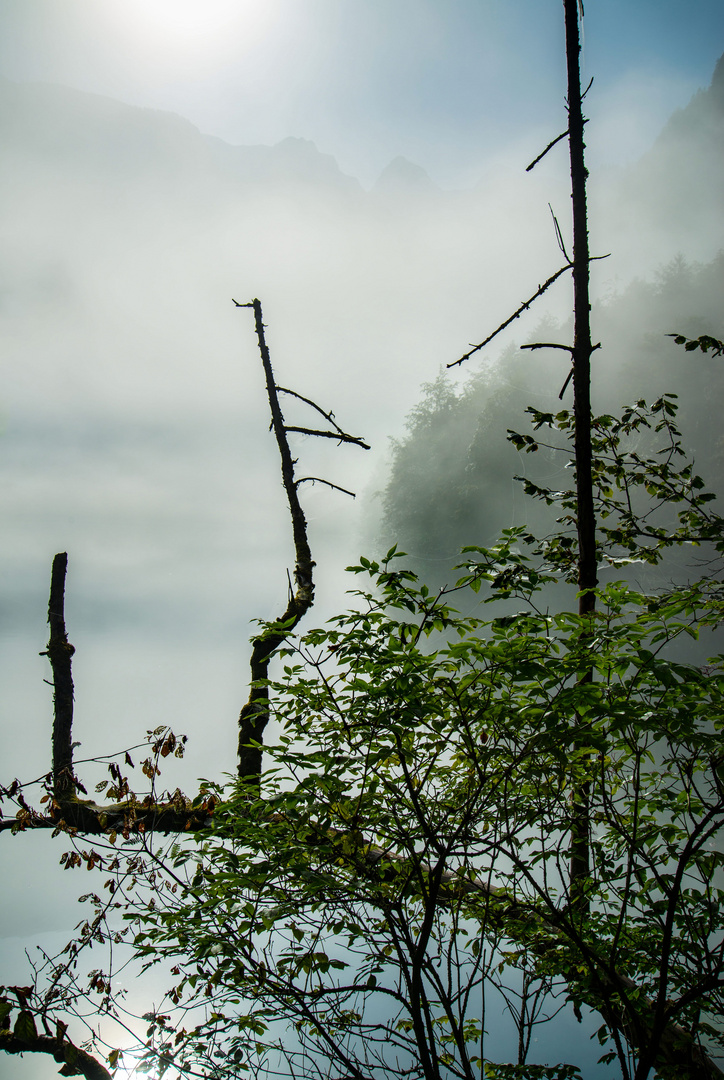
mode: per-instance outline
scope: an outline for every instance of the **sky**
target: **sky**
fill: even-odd
[[[173,786],[234,769],[235,717],[246,696],[247,644],[255,618],[273,618],[285,596],[290,550],[251,324],[230,302],[261,296],[278,379],[334,410],[341,425],[372,442],[371,453],[298,444],[304,470],[357,490],[357,502],[309,485],[304,492],[318,574],[318,620],[344,604],[345,569],[370,542],[369,510],[384,479],[388,439],[400,433],[421,385],[502,319],[560,263],[547,205],[550,200],[566,229],[565,157],[550,155],[528,180],[523,167],[565,126],[562,9],[555,0],[0,0],[0,75],[23,86],[37,82],[58,87],[16,110],[3,87],[5,139],[0,139],[0,420],[0,498],[3,508],[0,655],[5,780],[44,774],[51,702],[43,650],[50,564],[55,551],[69,551],[68,633],[75,646],[77,734],[88,757],[137,742],[159,722],[190,734],[190,754]],[[622,171],[649,149],[668,117],[706,86],[724,46],[722,0],[588,0],[585,13],[583,73],[595,82],[587,100],[591,181]],[[0,970],[23,982],[23,948],[75,925],[79,883],[58,871],[46,837],[4,836],[0,898],[4,936]],[[313,142],[326,164],[301,142],[289,145],[290,190],[253,185],[239,193],[194,130],[65,94],[68,88],[145,110],[162,110],[233,146],[271,146],[289,137]],[[681,249],[691,258],[710,258],[722,242],[721,228],[645,236],[609,220],[612,254],[597,288],[647,273]],[[86,161],[66,117],[91,126],[98,115],[117,139],[127,130],[171,133],[145,174],[142,161]],[[424,168],[435,187],[364,196],[399,155]],[[48,1065],[0,1059],[0,1079],[54,1076]],[[307,188],[299,178],[310,159],[329,179]],[[172,175],[198,154],[200,181]],[[333,163],[362,186],[342,183]],[[39,131],[53,152],[36,149]]]
[[[274,143],[289,135],[312,139],[321,151],[334,155],[343,169],[369,185],[392,158],[401,154],[419,163],[444,187],[474,182],[482,164],[506,149],[521,129],[547,124],[564,94],[560,3],[549,0],[273,0],[4,0],[0,4],[0,69],[11,79],[55,82],[139,105],[178,112],[204,131],[235,144]],[[720,54],[724,40],[724,10],[719,0],[635,0],[593,0],[586,6],[583,72],[597,82],[591,113],[606,113],[607,124],[595,139],[594,160],[620,161],[640,153],[656,128],[699,87]]]

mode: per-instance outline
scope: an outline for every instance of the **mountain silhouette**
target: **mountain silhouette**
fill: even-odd
[[[710,87],[697,92],[688,104],[670,117],[650,149],[615,182],[601,200],[604,220],[614,225],[616,238],[625,246],[628,236],[630,245],[648,246],[654,264],[672,257],[678,251],[688,254],[694,237],[706,243],[699,257],[712,258],[724,243],[724,216],[721,211],[722,177],[724,173],[724,55],[716,65]]]

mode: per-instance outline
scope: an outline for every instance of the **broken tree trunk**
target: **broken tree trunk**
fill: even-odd
[[[277,386],[266,341],[261,304],[257,298],[246,304],[235,303],[237,307],[252,308],[271,414],[271,424],[280,454],[282,481],[290,512],[295,555],[294,586],[290,588],[286,609],[277,621],[267,626],[266,631],[253,640],[251,660],[251,686],[249,698],[239,715],[238,774],[241,780],[258,790],[261,777],[263,734],[269,718],[268,670],[270,660],[312,606],[314,599],[313,569],[315,565],[309,544],[306,519],[298,495],[298,486],[305,481],[319,478],[295,479],[294,462],[287,437],[290,431],[301,431],[309,435],[335,438],[340,442],[351,442],[365,449],[370,449],[360,438],[348,435],[335,424],[331,413],[325,413],[316,403],[293,392]],[[279,400],[280,392],[300,399],[322,414],[334,426],[334,431],[286,426]]]
[[[74,648],[68,641],[64,616],[65,586],[68,558],[67,553],[55,554],[52,567],[48,614],[50,633],[46,650],[40,654],[48,656],[53,676],[53,688],[54,717],[52,736],[52,768],[53,794],[58,802],[64,802],[75,790],[73,767],[72,728],[74,691],[71,664]]]

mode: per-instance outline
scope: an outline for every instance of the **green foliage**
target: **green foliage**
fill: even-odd
[[[235,786],[225,792],[210,830],[174,851],[165,900],[134,916],[136,951],[148,964],[169,961],[178,977],[168,1010],[207,1006],[205,1018],[191,1030],[175,1028],[168,1016],[152,1016],[153,1053],[180,1066],[212,1062],[217,1078],[276,1067],[281,1056],[295,1075],[313,1075],[324,1060],[342,1075],[423,1077],[433,1075],[509,1077],[574,1077],[574,1066],[500,1065],[486,1060],[483,992],[523,971],[543,987],[544,1016],[556,1012],[555,989],[563,980],[569,1000],[597,1010],[624,1061],[627,1038],[643,1074],[662,1060],[662,1047],[687,1036],[724,1049],[724,902],[721,826],[724,819],[724,669],[720,658],[695,667],[677,660],[677,642],[721,623],[721,581],[712,562],[688,585],[651,595],[618,580],[600,588],[595,614],[550,613],[538,604],[542,587],[569,569],[567,546],[512,529],[492,548],[468,548],[457,586],[431,594],[392,548],[381,562],[364,559],[350,571],[369,585],[355,594],[355,607],[285,650],[283,676],[269,685],[280,736],[269,754],[263,799]],[[724,545],[723,525],[681,453],[671,397],[596,421],[596,476],[600,512],[614,520],[603,529],[602,547],[655,561],[669,546],[696,543],[716,554]],[[576,793],[585,788],[588,804],[590,872],[584,885],[586,905],[575,904],[567,864]],[[450,594],[485,584],[485,601],[506,604],[503,613],[486,619],[454,610]],[[665,452],[648,458],[623,448],[624,440],[648,427],[665,440]],[[533,413],[536,426],[568,431],[570,416]],[[652,509],[676,509],[673,532],[653,522]],[[571,513],[571,496],[545,493]],[[639,492],[649,501],[642,515],[633,506]]]
[[[695,339],[688,339],[685,335],[677,334],[668,335],[673,338],[676,344],[684,346],[687,352],[699,350],[705,354],[711,349],[713,357],[721,356],[724,352],[724,343],[708,335],[702,335]]]
[[[598,559],[616,568],[638,562],[658,565],[667,549],[687,543],[696,546],[710,542],[718,553],[724,552],[724,520],[710,505],[715,499],[686,457],[676,420],[677,406],[675,395],[664,394],[650,406],[642,399],[623,409],[619,418],[606,414],[592,419],[593,474],[595,486],[594,507],[599,524]],[[564,491],[550,489],[518,476],[527,494],[551,506],[559,506],[566,512],[557,522],[569,528],[568,535],[560,532],[540,547],[550,561],[571,580],[575,580],[576,568],[575,528],[576,496],[574,470],[572,488]],[[570,410],[548,413],[529,407],[535,430],[545,428],[572,437],[574,422]],[[509,432],[509,439],[520,450],[529,454],[545,444],[548,450],[570,455],[568,448],[549,445],[532,436]]]
[[[31,1012],[27,1011],[21,1011],[16,1019],[13,1031],[14,1035],[22,1041],[32,1041],[37,1035],[34,1018]]]

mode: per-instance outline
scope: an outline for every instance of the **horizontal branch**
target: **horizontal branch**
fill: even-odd
[[[337,429],[336,431],[326,431],[297,426],[285,425],[285,431],[333,439],[339,442],[346,442],[359,446],[364,449],[369,450],[370,446],[364,442],[361,438],[349,435]]]
[[[574,355],[574,348],[563,344],[544,342],[538,343],[527,344],[520,346],[521,350],[536,350],[545,348],[566,351],[572,356]],[[566,390],[574,374],[574,368],[572,367],[558,395],[560,401],[562,400]],[[591,353],[600,348],[601,348],[601,343],[592,346]]]
[[[39,1035],[27,1030],[27,1037],[21,1038],[8,1030],[0,1030],[0,1051],[10,1054],[42,1053],[50,1056],[58,1063],[63,1065],[62,1075],[80,1075],[89,1080],[112,1080],[112,1074],[95,1058],[66,1039],[50,1035]]]
[[[319,477],[303,477],[296,481],[297,487],[303,483],[310,482],[313,484],[320,483],[340,492],[356,498],[355,493],[338,485]]]
[[[562,344],[545,342],[526,344],[520,346],[520,350],[536,350],[546,348],[566,351],[573,355],[574,351],[572,346]]]
[[[0,820],[0,832],[22,832],[42,830],[88,835],[102,835],[117,834],[126,838],[132,835],[151,833],[174,834],[193,832],[210,826],[216,801],[211,797],[195,808],[188,799],[185,806],[180,799],[163,802],[142,802],[132,799],[120,803],[102,804],[73,795],[64,799],[62,803],[54,802],[46,815],[23,807],[13,818],[5,817]]]

